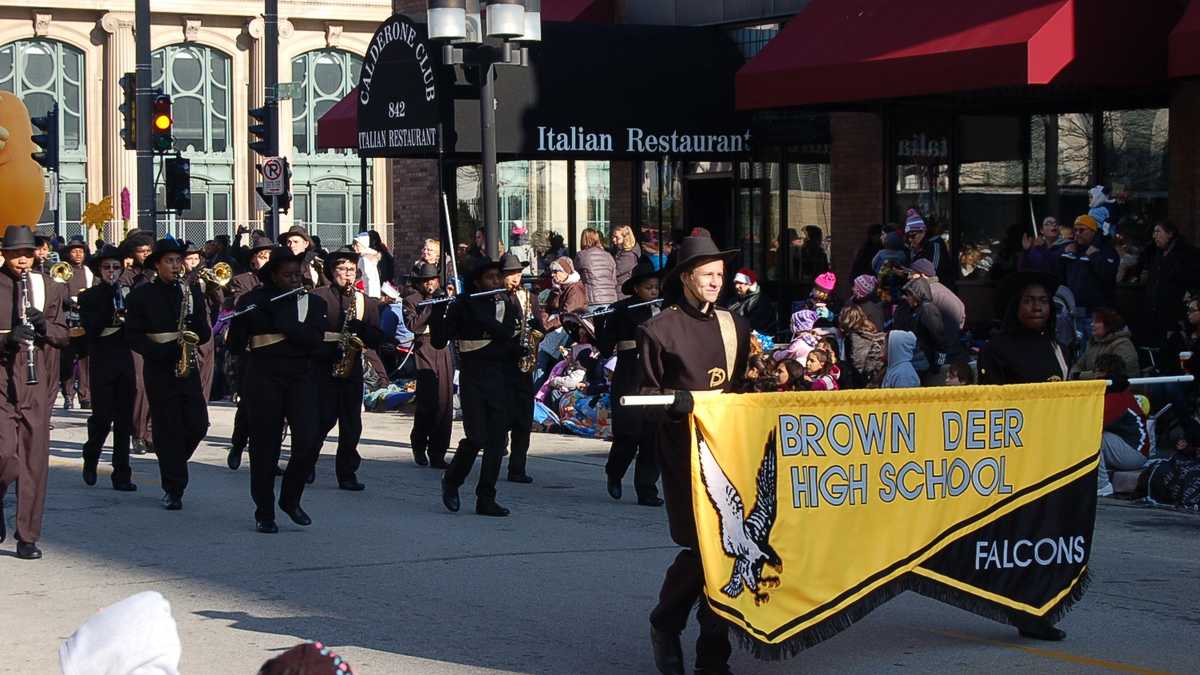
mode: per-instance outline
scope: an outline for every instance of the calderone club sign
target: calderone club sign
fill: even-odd
[[[437,153],[440,142],[440,102],[438,98],[438,63],[435,52],[437,48],[429,42],[425,27],[398,13],[380,25],[371,40],[362,68],[358,88],[358,149],[362,156],[375,157]]]

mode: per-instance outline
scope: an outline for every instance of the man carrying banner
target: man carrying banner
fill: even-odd
[[[700,627],[695,668],[696,673],[727,673],[731,650],[725,622],[713,613],[704,597],[704,578],[692,505],[689,419],[693,404],[691,391],[735,391],[745,373],[750,343],[750,329],[743,319],[714,306],[724,285],[726,263],[737,251],[720,251],[709,237],[686,237],[678,251],[677,263],[666,275],[667,296],[680,299],[644,324],[637,335],[644,379],[642,391],[648,394],[675,393],[676,400],[658,421],[658,456],[672,539],[683,548],[667,571],[657,604],[650,616],[652,645],[656,665],[662,674],[684,674],[680,636],[692,607],[701,599],[698,617]]]

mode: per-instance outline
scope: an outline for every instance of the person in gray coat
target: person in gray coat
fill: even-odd
[[[611,234],[611,246],[610,251],[615,261],[616,273],[616,286],[620,299],[627,297],[620,290],[625,282],[630,278],[634,269],[642,257],[642,251],[631,226],[623,225],[614,229]]]
[[[593,228],[587,228],[581,233],[580,250],[576,255],[574,264],[586,290],[589,307],[608,305],[616,302],[619,298],[617,290],[617,272],[615,260],[603,247],[603,239],[599,232]]]

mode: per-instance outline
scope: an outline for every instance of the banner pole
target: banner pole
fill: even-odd
[[[1182,375],[1178,376],[1160,376],[1152,377],[1132,378],[1128,380],[1130,385],[1155,384],[1176,383],[1185,383],[1194,381],[1194,376],[1190,375]],[[1112,380],[1107,380],[1107,384],[1112,384]]]

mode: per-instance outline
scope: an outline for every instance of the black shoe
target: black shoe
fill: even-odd
[[[534,482],[532,477],[527,474],[524,473],[520,474],[508,474],[508,481],[510,482],[522,484],[530,484]]]
[[[97,482],[97,464],[85,459],[82,474],[84,483],[89,486],[94,486]]]
[[[609,477],[607,481],[607,491],[611,498],[615,500],[621,500],[623,493],[621,480]]]
[[[113,481],[112,486],[114,490],[124,492],[134,492],[138,490],[137,485],[128,480],[123,481]]]
[[[311,518],[307,515],[299,505],[291,507],[286,507],[282,504],[280,504],[280,509],[296,524],[302,526],[309,526],[312,522]]]
[[[339,480],[338,485],[339,489],[350,491],[361,491],[365,490],[365,485],[357,480],[355,477],[347,480]]]
[[[271,534],[278,533],[278,528],[274,520],[269,520],[267,521],[256,521],[256,531],[259,533],[264,533]]]
[[[62,409],[65,411],[69,411],[73,409],[73,397],[64,397],[64,401]]]
[[[659,672],[665,675],[684,675],[684,670],[682,650],[679,634],[660,631],[652,626],[650,636],[655,664]]]
[[[282,469],[276,464],[275,468],[274,469],[274,476],[279,477],[284,475],[284,470]]]
[[[656,497],[638,497],[637,502],[638,505],[652,507],[661,507],[664,503],[664,499],[654,496]]]
[[[456,513],[460,510],[461,504],[458,492],[458,488],[449,484],[444,476],[441,480],[442,502],[445,507],[450,511]]]
[[[147,453],[154,453],[154,445],[151,439],[148,439],[143,440],[143,444]]]
[[[429,460],[429,466],[434,469],[445,470],[449,468],[450,464],[445,459],[444,455],[437,457],[430,456]]]
[[[132,443],[130,451],[132,455],[137,455],[139,456],[147,454],[147,445],[142,439],[134,439]]]
[[[85,399],[81,399],[79,405],[80,409],[91,409],[91,404],[90,400]]]
[[[161,501],[165,509],[171,511],[177,511],[182,509],[182,503],[181,496],[172,495],[168,493],[164,495]]]
[[[712,667],[696,668],[694,672],[697,675],[733,675],[732,671],[728,665],[728,663],[717,667]]]
[[[21,559],[30,560],[42,559],[42,552],[38,546],[34,543],[18,541],[16,549],[16,556]]]
[[[310,471],[306,479],[306,484],[310,485],[314,483],[316,478],[315,468]],[[280,475],[282,475],[282,471],[281,473]]]
[[[429,460],[424,450],[420,450],[414,449],[413,454],[414,460],[417,465],[423,467],[429,465]]]
[[[497,503],[493,500],[485,502],[476,502],[476,514],[481,515],[495,517],[505,517],[510,515],[510,511]]]
[[[228,451],[227,456],[227,465],[229,469],[235,471],[240,467],[243,451],[240,449],[231,447]]]
[[[1064,640],[1066,636],[1066,632],[1045,621],[1021,621],[1016,623],[1020,636],[1027,638],[1055,642]]]

